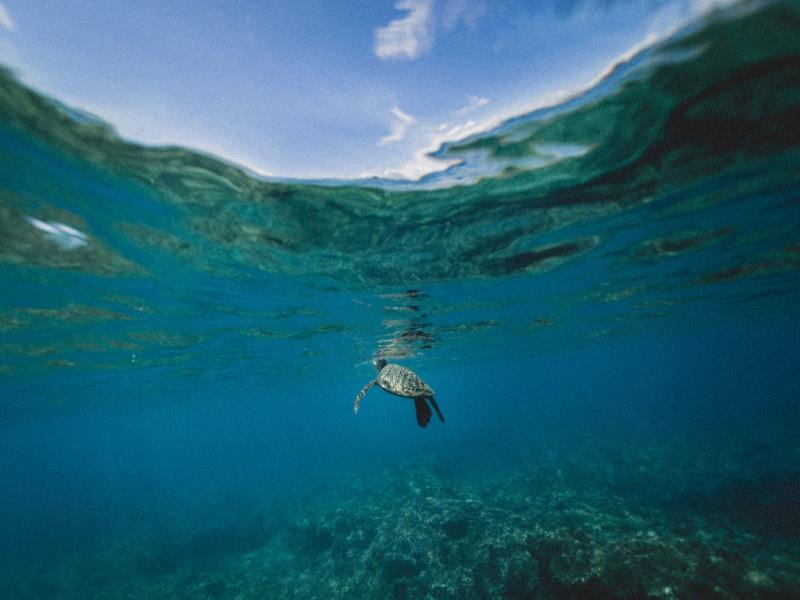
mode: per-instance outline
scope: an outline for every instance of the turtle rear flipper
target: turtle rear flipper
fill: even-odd
[[[420,427],[425,428],[431,419],[432,413],[430,408],[423,397],[418,397],[414,399],[415,405],[417,422]]]
[[[440,422],[445,422],[445,420],[438,406],[438,405],[434,399],[433,395],[427,397],[440,420],[442,421]]]

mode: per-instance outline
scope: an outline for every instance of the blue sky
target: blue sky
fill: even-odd
[[[443,165],[424,156],[442,141],[456,139],[531,108],[552,103],[588,85],[622,54],[662,36],[712,4],[715,0],[283,0],[171,1],[65,0],[0,0],[0,62],[14,69],[23,81],[69,104],[94,113],[113,124],[124,137],[146,143],[184,145],[216,154],[270,176],[303,178],[381,176],[417,177]]]

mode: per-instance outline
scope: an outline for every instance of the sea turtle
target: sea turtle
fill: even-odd
[[[430,420],[433,413],[425,400],[429,401],[441,421],[445,420],[434,398],[434,391],[426,384],[410,369],[394,364],[387,364],[386,360],[381,358],[374,363],[379,372],[378,377],[365,385],[356,397],[354,405],[354,413],[358,413],[361,401],[371,387],[377,384],[386,391],[395,395],[414,399],[418,426],[425,428]]]

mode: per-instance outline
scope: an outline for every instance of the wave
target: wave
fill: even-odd
[[[490,132],[441,146],[436,156],[459,160],[459,164],[408,189],[391,189],[382,181],[330,185],[267,181],[231,163],[178,147],[146,147],[120,140],[109,126],[27,89],[4,70],[0,95],[5,161],[39,147],[144,188],[138,200],[157,212],[164,203],[180,223],[170,231],[157,220],[130,219],[112,233],[135,244],[176,253],[191,266],[224,275],[254,269],[276,273],[326,275],[350,285],[402,285],[465,278],[497,277],[532,270],[579,255],[595,245],[587,236],[555,238],[582,223],[596,222],[592,236],[602,237],[603,219],[642,204],[672,197],[711,178],[737,172],[752,174],[752,185],[771,189],[796,183],[790,169],[759,176],[756,172],[778,158],[794,165],[800,133],[800,39],[796,34],[800,20],[796,2],[777,2],[748,13],[724,12],[632,57],[587,92],[560,105],[511,119]],[[127,273],[147,269],[116,255],[86,232],[86,243],[69,254],[69,268],[98,272]],[[5,262],[65,267],[64,261],[34,247],[42,231],[6,236],[3,254]],[[14,190],[5,189],[2,229],[19,231],[23,219],[50,222],[46,206],[59,204],[43,198],[32,215],[16,207],[31,201],[12,201]],[[698,197],[684,203],[684,209],[705,207],[708,201]],[[65,226],[80,225],[80,219],[64,217]],[[445,189],[425,189],[442,181],[451,182]]]

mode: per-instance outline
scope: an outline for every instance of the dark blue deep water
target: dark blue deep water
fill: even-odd
[[[512,119],[490,132],[444,146],[438,153],[459,163],[420,182],[268,182],[219,159],[176,147],[143,147],[124,141],[107,124],[27,88],[6,71],[0,77],[0,598],[800,598],[800,436],[800,8],[796,2],[744,3],[712,15],[619,65],[595,87],[560,105]],[[372,388],[354,415],[354,396],[375,374],[378,357],[411,368],[432,387],[446,421],[418,427],[412,401]]]

